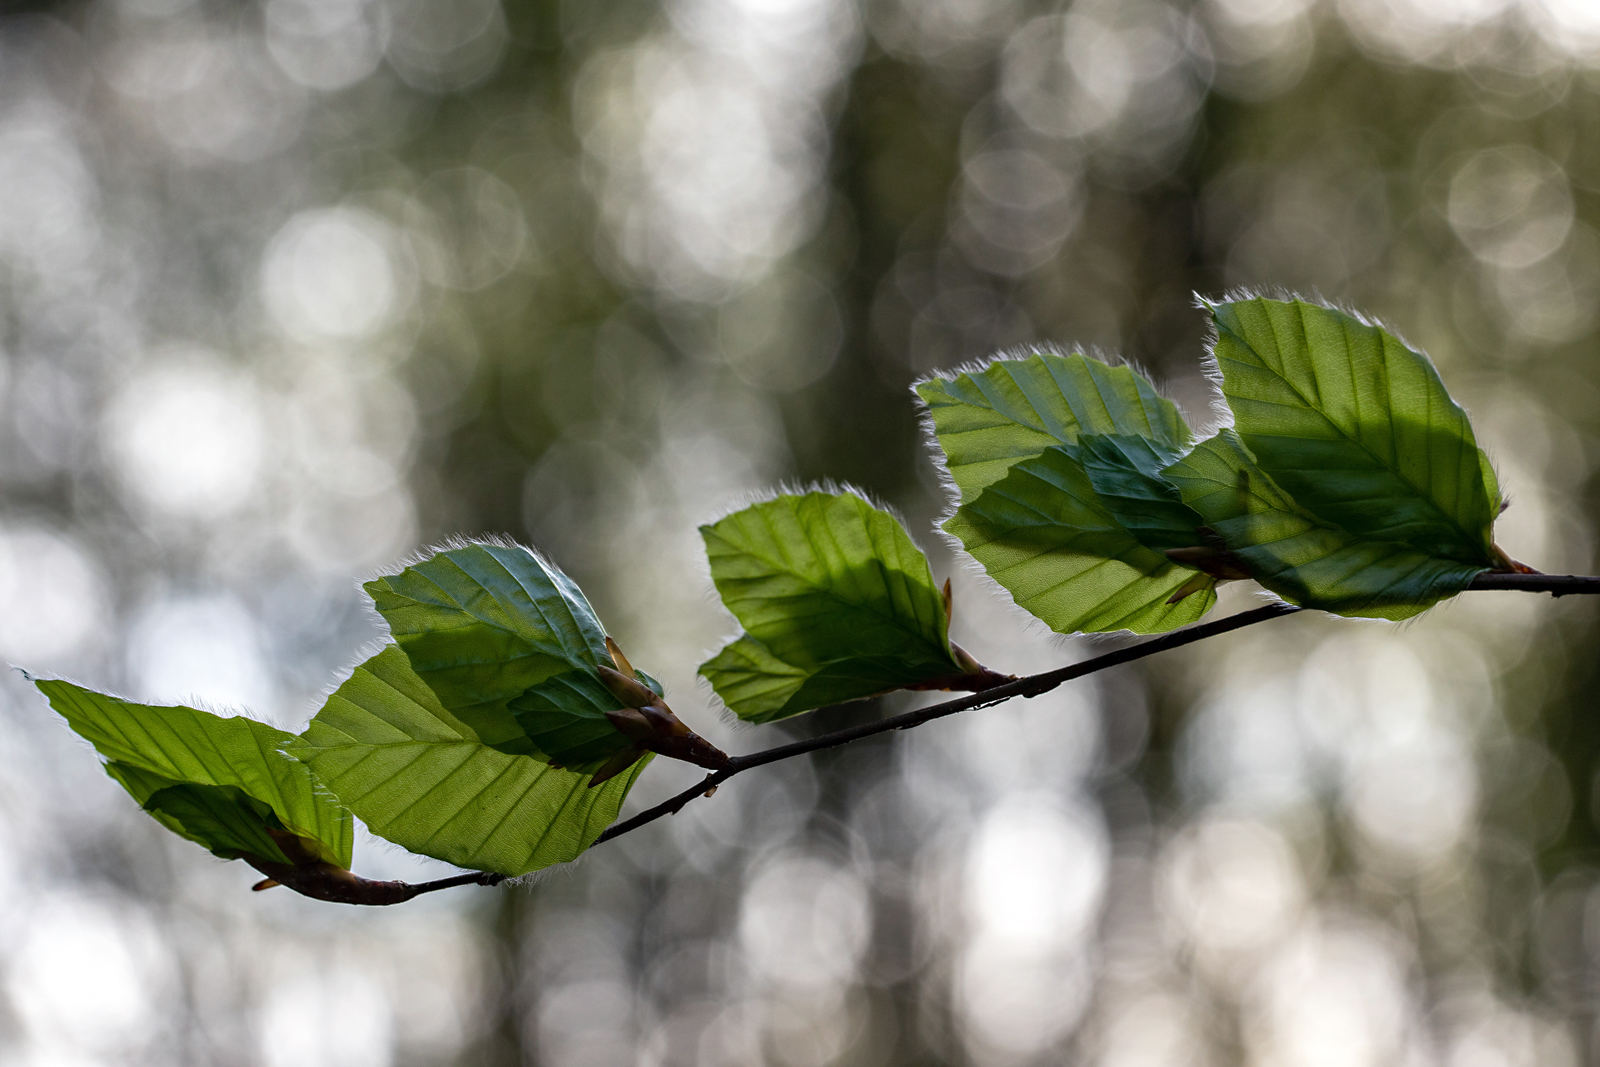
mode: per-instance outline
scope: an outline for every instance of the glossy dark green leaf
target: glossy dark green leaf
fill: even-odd
[[[1303,509],[1257,462],[1236,432],[1228,429],[1201,444],[1164,473],[1226,546],[1262,585],[1294,603],[1339,614],[1396,620],[1410,617],[1465,588],[1482,567],[1427,554],[1403,544],[1358,536]]]
[[[588,775],[560,769],[525,755],[508,754],[484,743],[469,724],[446,709],[397,646],[391,645],[361,665],[328,700],[302,737],[289,746],[373,832],[412,851],[472,869],[515,875],[576,858],[614,820],[627,793],[651,757],[647,756],[619,775],[591,789]]]
[[[1183,503],[1177,489],[1162,477],[1162,470],[1180,458],[1180,453],[1147,438],[1118,435],[1084,435],[1075,446],[1064,446],[1064,450],[1082,467],[1101,506],[1143,546],[1158,551],[1204,545],[1196,529],[1204,523],[1197,513]]]
[[[1193,539],[1196,524],[1180,501],[1175,503],[1130,461],[1120,468],[1114,456],[1124,450],[1121,442],[1103,440],[1084,447],[1053,446],[1035,458],[1015,463],[1006,475],[959,508],[944,526],[1024,608],[1060,633],[1130,630],[1140,633],[1162,632],[1198,619],[1216,602],[1213,584],[1193,568],[1175,563],[1155,548],[1148,547],[1108,507],[1078,456],[1091,455],[1093,467],[1125,516],[1140,524],[1140,534],[1155,541]],[[1188,587],[1194,589],[1175,603],[1169,602]]]
[[[944,454],[946,467],[964,503],[1004,476],[1013,463],[1035,457],[1056,444],[1075,444],[1081,434],[1114,434],[1149,438],[1165,449],[1182,452],[1193,438],[1175,406],[1130,367],[1109,365],[1082,354],[1064,355],[1047,352],[1024,357],[995,359],[978,370],[928,378],[914,387],[927,408],[933,432]]]
[[[571,770],[591,773],[598,770],[630,742],[617,731],[604,713],[622,708],[624,704],[607,689],[592,672],[570,671],[539,683],[508,703],[509,709],[534,746],[555,764]],[[658,697],[663,692],[659,683],[641,672],[637,675]]]
[[[1260,465],[1304,510],[1357,536],[1406,545],[1419,552],[1485,568],[1497,563],[1491,528],[1500,503],[1465,412],[1451,399],[1430,360],[1390,334],[1347,313],[1298,300],[1282,301],[1259,298],[1211,305],[1218,332],[1215,355],[1237,432]]]
[[[597,663],[611,664],[603,628],[581,590],[556,565],[517,545],[471,544],[441,552],[395,573],[364,585],[414,669],[448,711],[470,726],[483,742],[525,755],[538,753],[507,704],[548,679],[577,670],[592,673]]]
[[[72,728],[108,760],[107,771],[161,824],[227,859],[247,852],[275,863],[292,863],[267,831],[285,831],[302,839],[313,853],[344,868],[349,868],[354,829],[349,812],[336,803],[307,767],[281,751],[295,736],[243,717],[224,718],[192,707],[140,705],[59,680],[38,680],[35,684]]]
[[[702,528],[714,582],[724,602],[746,631],[700,669],[724,702],[744,720],[767,721],[820,706],[963,673],[948,642],[945,606],[924,556],[894,517],[850,493],[813,492],[777,496]]]

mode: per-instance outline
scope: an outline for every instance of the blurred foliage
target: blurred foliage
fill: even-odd
[[[777,481],[846,480],[901,508],[940,575],[953,569],[930,528],[946,501],[922,449],[908,386],[922,374],[1040,339],[1119,352],[1143,365],[1198,429],[1215,418],[1198,362],[1206,324],[1191,295],[1280,286],[1375,311],[1439,363],[1513,500],[1496,535],[1509,553],[1546,571],[1593,571],[1600,363],[1593,357],[1600,290],[1600,28],[1583,0],[1080,0],[1059,6],[990,0],[496,4],[491,0],[80,0],[5,10],[0,49],[0,653],[148,701],[243,705],[297,729],[378,631],[351,582],[448,535],[496,532],[534,541],[585,587],[634,660],[658,665],[675,711],[730,752],[755,741],[718,721],[692,671],[735,627],[715,610],[694,529]],[[1400,629],[1293,619],[1087,687],[729,782],[723,797],[589,856],[573,877],[319,926],[292,901],[238,893],[244,875],[157,843],[18,683],[3,704],[17,777],[0,789],[0,900],[7,904],[0,1060],[287,1064],[556,1063],[1582,1063],[1594,1059],[1597,850],[1592,606],[1476,593]],[[986,664],[1021,674],[1084,652],[1025,629],[991,588],[958,575],[952,635]],[[361,837],[355,867],[379,878],[417,874]]]

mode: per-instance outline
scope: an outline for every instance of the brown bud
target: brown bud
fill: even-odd
[[[602,664],[595,667],[601,681],[616,699],[626,707],[638,707],[655,702],[660,699],[655,693],[630,674],[625,675]]]

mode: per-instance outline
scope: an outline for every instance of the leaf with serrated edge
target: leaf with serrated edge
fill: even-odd
[[[487,746],[466,723],[448,712],[394,644],[357,667],[287,751],[305,762],[374,833],[409,850],[467,868],[513,876],[571,860],[583,852],[615,818],[625,797],[650,757],[593,789],[587,776]]]
[[[853,493],[813,492],[781,495],[702,527],[714,585],[755,645],[736,641],[700,669],[727,705],[742,717],[760,716],[760,721],[962,673],[949,646],[944,604],[925,557],[896,519]],[[824,694],[823,703],[809,703],[812,694]],[[818,683],[796,682],[797,672]],[[788,693],[776,708],[771,702]]]
[[[520,546],[471,544],[442,552],[364,586],[417,673],[450,712],[469,725],[485,743],[528,754],[536,754],[506,704],[531,687],[574,669],[592,672],[597,663],[611,664],[602,627],[579,587],[550,562]]]
[[[1075,443],[1081,433],[1120,434],[1150,438],[1169,450],[1182,452],[1193,437],[1173,403],[1158,395],[1147,380],[1127,366],[1112,366],[1081,354],[1064,355],[1046,352],[1019,358],[998,358],[976,371],[963,371],[950,378],[933,376],[914,387],[924,403],[947,468],[965,503],[1002,477],[1015,462],[1035,457],[1054,445]]]
[[[563,767],[597,770],[614,754],[632,744],[604,715],[623,706],[600,682],[595,665],[613,666],[602,626],[581,590],[556,565],[520,545],[470,544],[447,550],[365,586],[414,668],[450,712],[469,725],[483,742],[510,754],[548,758]],[[660,686],[642,674],[638,677],[659,694]]]
[[[1262,585],[1294,603],[1343,615],[1398,620],[1416,615],[1439,600],[1463,590],[1482,568],[1425,554],[1401,544],[1361,538],[1308,512],[1261,470],[1237,433],[1228,429],[1201,444],[1164,474]]]
[[[1257,298],[1210,305],[1219,334],[1214,353],[1237,432],[1259,464],[1303,509],[1357,536],[1406,545],[1417,551],[1485,569],[1496,564],[1491,527],[1499,504],[1465,412],[1451,399],[1430,360],[1386,332],[1347,313],[1303,301]]]
[[[280,751],[294,736],[245,717],[223,717],[184,706],[158,706],[133,703],[60,680],[37,680],[35,684],[73,729],[109,761],[108,772],[165,826],[227,858],[272,844],[264,829],[283,829],[305,840],[313,852],[345,869],[350,864],[353,835],[352,818],[322,788],[309,768]],[[270,852],[254,853],[272,862],[292,862],[274,844]],[[229,797],[235,789],[247,799]]]
[[[1173,604],[1168,601],[1199,573],[1143,545],[1106,507],[1082,466],[1066,447],[1054,446],[1033,459],[1019,462],[999,481],[987,487],[975,500],[961,506],[943,525],[1013,597],[1017,604],[1060,633],[1130,630],[1140,633],[1163,632],[1199,619],[1216,601],[1214,588],[1208,584]]]
[[[699,668],[699,672],[711,685],[722,701],[743,720],[756,723],[770,722],[807,709],[790,706],[812,672],[781,661],[758,641],[746,634],[735,639]]]

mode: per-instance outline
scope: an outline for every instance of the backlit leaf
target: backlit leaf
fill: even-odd
[[[1497,563],[1491,528],[1500,503],[1465,412],[1451,399],[1430,360],[1386,332],[1347,313],[1298,300],[1282,301],[1259,298],[1211,305],[1219,336],[1214,351],[1238,434],[1260,466],[1306,511],[1356,536],[1405,545],[1416,551],[1484,569]]]
[[[1459,593],[1483,567],[1426,554],[1404,544],[1360,537],[1303,509],[1259,466],[1236,432],[1228,429],[1201,444],[1164,474],[1259,583],[1294,603],[1340,614],[1399,620],[1419,613],[1440,599]]]
[[[1134,446],[1108,437],[1095,441],[1086,435],[1077,446],[1053,446],[1037,457],[1016,463],[1005,475],[955,512],[943,525],[1025,609],[1061,633],[1129,630],[1143,634],[1164,631],[1196,620],[1215,603],[1214,585],[1194,569],[1174,562],[1143,541],[1193,543],[1198,519],[1129,460],[1120,466],[1115,457]],[[1079,455],[1087,455],[1107,498],[1102,497]],[[1139,460],[1150,464],[1171,453],[1157,448]],[[1108,498],[1139,531],[1139,537],[1108,506]],[[1198,585],[1176,603],[1168,602],[1182,590]]]
[[[977,371],[964,371],[951,377],[933,376],[914,387],[927,408],[933,431],[944,454],[946,466],[964,503],[1001,478],[1014,463],[1037,456],[1050,446],[1075,443],[1081,434],[1116,434],[1149,438],[1166,449],[1182,452],[1193,438],[1177,409],[1136,372],[1125,366],[1112,366],[1081,354],[1065,355],[1047,352],[1024,357],[996,359]]]
[[[557,566],[532,551],[517,545],[471,544],[438,553],[395,574],[376,579],[365,586],[411,664],[446,709],[466,723],[483,742],[507,753],[547,757],[563,767],[597,769],[611,756],[632,744],[603,715],[624,705],[600,684],[595,665],[612,666],[603,628],[582,591]],[[659,686],[641,673],[638,677],[659,692]]]
[[[266,831],[286,831],[303,840],[313,853],[345,869],[350,865],[353,831],[351,816],[324,791],[309,768],[280,751],[295,736],[243,717],[226,718],[188,707],[137,704],[58,680],[38,680],[35,684],[76,733],[88,740],[108,762],[107,771],[155,818],[170,829],[227,859],[250,853],[275,863],[293,863]]]
[[[700,668],[722,700],[742,718],[764,722],[820,706],[963,673],[948,642],[943,596],[933,581],[926,558],[895,518],[852,493],[807,492],[764,501],[702,528],[715,586],[746,632]]]
[[[588,776],[486,745],[466,721],[447,710],[397,646],[391,645],[361,665],[331,697],[289,751],[306,762],[338,797],[378,835],[415,852],[471,869],[516,875],[576,858],[615,820],[624,798],[650,757],[593,789]]]

